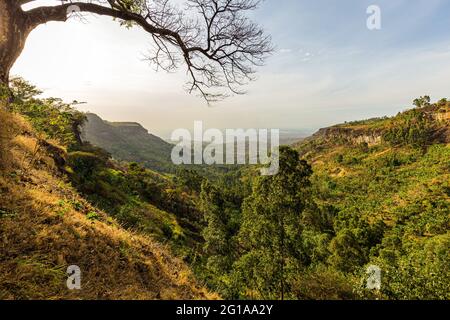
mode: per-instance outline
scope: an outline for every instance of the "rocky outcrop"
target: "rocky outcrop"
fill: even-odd
[[[335,127],[322,128],[312,136],[315,138],[321,138],[327,140],[333,141],[339,143],[351,144],[358,145],[362,143],[366,143],[370,146],[375,145],[381,143],[382,139],[382,130],[374,130],[360,129],[348,127],[333,126]]]
[[[320,129],[308,140],[321,139],[331,143],[355,145],[359,145],[366,142],[368,146],[380,144],[383,139],[383,134],[388,130],[388,126],[378,125],[373,125],[378,121],[383,121],[383,119],[376,119],[367,120],[372,122],[372,125],[346,123]],[[442,143],[448,143],[450,140],[450,111],[448,105],[440,106],[434,104],[420,109],[414,109],[423,113],[426,119],[432,123],[433,129],[431,140]],[[390,123],[390,126],[395,126],[396,124]],[[395,122],[396,117],[392,118]]]

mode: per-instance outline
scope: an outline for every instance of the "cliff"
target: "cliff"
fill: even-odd
[[[413,109],[402,112],[393,117],[375,118],[371,119],[340,124],[325,128],[320,129],[304,141],[320,141],[333,144],[350,145],[359,145],[366,142],[368,146],[380,145],[386,138],[386,134],[397,127],[404,126],[409,126],[414,123],[419,123],[429,129],[429,135],[430,143],[435,142],[447,143],[450,142],[450,102],[440,103],[430,105],[426,107]]]
[[[171,165],[170,156],[172,145],[158,137],[149,133],[148,130],[143,127],[138,123],[132,122],[109,122],[102,119],[97,115],[92,113],[87,113],[87,121],[82,128],[82,141],[88,141],[92,144],[108,151],[115,159],[120,160],[141,163],[151,169],[162,171],[170,171]]]

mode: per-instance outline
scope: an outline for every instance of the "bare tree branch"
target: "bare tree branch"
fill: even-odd
[[[184,62],[189,77],[188,92],[197,92],[209,102],[220,100],[231,94],[243,94],[241,87],[254,79],[255,68],[262,65],[272,50],[271,40],[258,25],[247,18],[245,13],[258,7],[260,0],[186,0],[183,6],[173,6],[169,0],[92,0],[90,1],[64,1],[59,5],[51,7],[39,7],[26,12],[31,28],[49,21],[66,21],[69,7],[75,6],[82,12],[109,16],[117,19],[128,26],[138,25],[152,36],[153,46],[147,57],[148,61],[155,65],[157,70],[174,71]]]

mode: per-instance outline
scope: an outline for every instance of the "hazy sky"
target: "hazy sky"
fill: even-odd
[[[11,72],[15,75],[20,75],[45,91],[45,95],[88,102],[79,109],[93,112],[110,121],[138,121],[152,132],[167,138],[175,128],[192,128],[194,120],[203,120],[206,127],[225,128],[274,128],[313,129],[344,121],[394,114],[410,105],[415,97],[429,93],[434,99],[450,96],[450,0],[266,0],[254,15],[254,19],[259,22],[272,37],[277,50],[258,74],[258,80],[247,87],[248,95],[232,97],[209,108],[201,98],[187,94],[183,88],[187,76],[183,70],[175,74],[157,73],[143,59],[151,41],[150,36],[138,28],[125,29],[109,18],[89,15],[84,23],[73,19],[65,23],[51,22],[32,31],[25,49]],[[381,8],[382,30],[369,31],[366,26],[366,8],[374,3]],[[59,1],[38,1],[49,3]]]

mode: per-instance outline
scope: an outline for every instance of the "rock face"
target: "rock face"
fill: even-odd
[[[94,145],[102,148],[109,152],[115,159],[133,162],[133,161],[141,163],[151,169],[162,171],[170,171],[171,166],[170,155],[172,149],[172,145],[158,137],[149,133],[147,130],[138,123],[132,122],[109,122],[102,119],[97,115],[92,113],[87,113],[87,123],[82,128],[82,132],[81,136],[83,141],[88,141]]]
[[[388,127],[384,125],[373,126],[376,123],[382,123],[387,118],[375,118],[365,121],[372,123],[372,126],[358,123],[349,123],[332,126],[318,130],[309,140],[320,138],[326,141],[343,144],[354,145],[358,145],[362,143],[367,143],[368,147],[382,143],[383,138],[383,134],[387,131]],[[420,109],[424,116],[432,122],[434,126],[434,131],[431,140],[442,143],[450,143],[450,113],[448,105],[441,107],[434,105],[430,105],[430,106]],[[396,119],[396,116],[389,119]]]
[[[348,144],[352,144],[357,145],[362,143],[366,143],[370,146],[378,144],[382,142],[382,130],[376,130],[368,131],[364,129],[349,128],[343,127],[329,127],[327,128],[323,128],[321,129],[313,135],[313,138],[321,137],[327,140],[332,140],[336,142]]]

